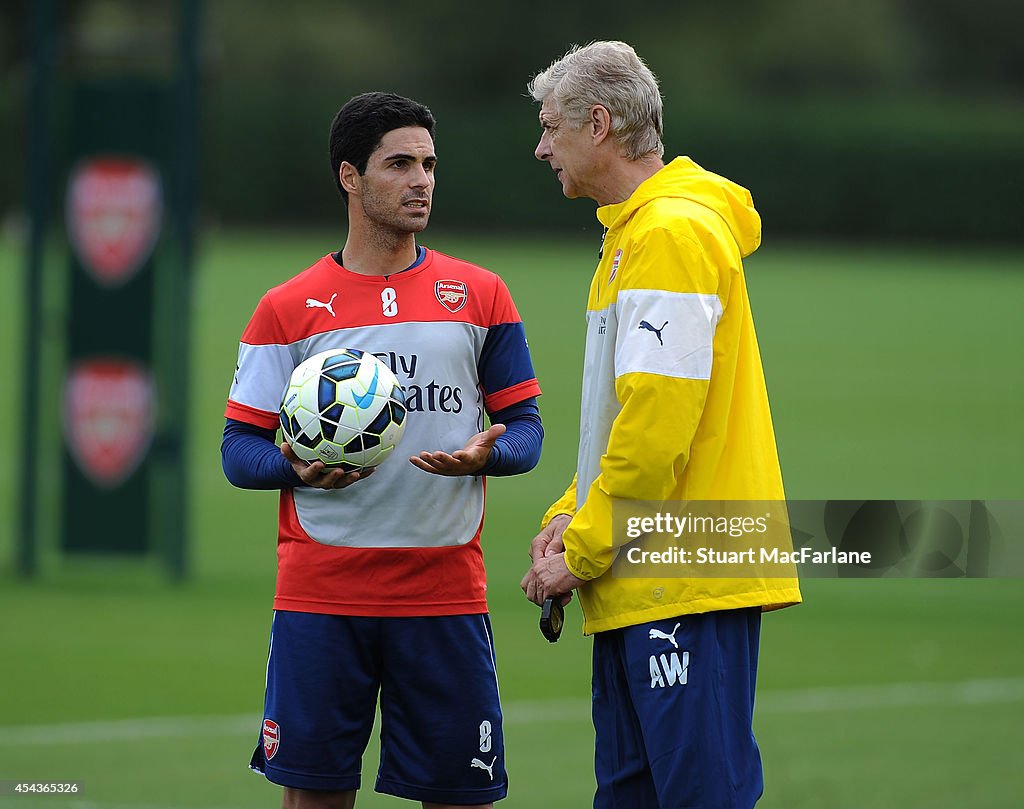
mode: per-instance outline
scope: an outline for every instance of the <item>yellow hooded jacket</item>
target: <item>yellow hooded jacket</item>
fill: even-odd
[[[585,635],[684,614],[757,606],[767,610],[798,603],[801,599],[797,578],[630,578],[611,575],[610,568],[618,552],[612,537],[612,507],[616,500],[675,501],[746,500],[781,501],[785,498],[764,377],[741,262],[761,244],[760,220],[747,190],[680,156],[641,184],[625,202],[598,208],[597,215],[606,228],[603,250],[589,293],[577,475],[567,491],[544,515],[544,526],[558,513],[575,515],[563,534],[568,570],[587,582],[578,589]]]

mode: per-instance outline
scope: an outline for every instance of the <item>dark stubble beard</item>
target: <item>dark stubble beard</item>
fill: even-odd
[[[425,218],[416,220],[403,216],[401,211],[393,209],[391,201],[383,198],[371,188],[366,188],[362,202],[365,216],[375,225],[374,229],[380,234],[382,241],[390,241],[389,236],[396,240],[412,233],[419,233],[426,229],[429,218],[429,212]],[[416,196],[411,196],[407,198],[416,198]]]

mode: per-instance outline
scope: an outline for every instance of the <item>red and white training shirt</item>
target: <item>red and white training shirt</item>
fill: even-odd
[[[519,315],[504,281],[490,271],[428,249],[421,264],[391,276],[366,276],[346,270],[330,255],[263,296],[241,338],[238,364],[225,416],[271,430],[277,428],[279,407],[293,369],[307,357],[330,349],[357,348],[374,354],[390,366],[406,390],[408,413],[405,433],[394,454],[368,478],[340,491],[300,487],[282,490],[279,511],[278,572],[274,609],[346,615],[393,616],[468,614],[486,612],[485,575],[480,539],[484,510],[483,477],[443,477],[421,471],[406,459],[424,450],[454,452],[482,428],[485,409],[489,414],[540,394]]]

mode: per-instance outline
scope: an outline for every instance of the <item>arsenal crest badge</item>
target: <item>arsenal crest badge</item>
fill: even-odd
[[[264,719],[263,728],[263,747],[265,759],[268,760],[272,759],[278,750],[280,742],[280,729],[278,724],[270,719]]]
[[[69,178],[66,205],[67,225],[71,246],[82,265],[99,284],[110,287],[119,285],[130,279],[148,259],[156,243],[161,227],[163,206],[161,181],[156,168],[138,158],[106,156],[86,160],[76,166]]]
[[[466,284],[460,281],[446,280],[439,280],[435,282],[435,295],[438,301],[447,309],[452,313],[456,313],[464,307],[468,299],[468,293]]]
[[[72,368],[65,383],[64,400],[64,426],[67,445],[72,456],[84,474],[99,487],[114,488],[128,478],[144,459],[153,435],[156,405],[155,384],[149,370],[135,361],[113,358],[93,358],[81,362]]]
[[[622,257],[623,251],[622,249],[618,249],[613,257],[611,269],[608,280],[609,285],[614,279],[618,271]]]

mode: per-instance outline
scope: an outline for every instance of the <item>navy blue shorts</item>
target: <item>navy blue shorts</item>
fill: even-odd
[[[760,630],[760,608],[753,608],[684,616],[595,634],[593,654],[593,715],[596,734],[595,767],[598,785],[594,805],[597,809],[751,809],[763,791],[761,759],[751,728]]]
[[[379,693],[381,716],[381,755],[375,790],[411,800],[469,805],[504,799],[507,789],[500,709],[489,618],[484,614],[434,617],[353,617],[277,611],[273,620],[263,726],[250,766],[276,784],[301,789],[344,791],[359,789],[362,756],[371,733]]]

